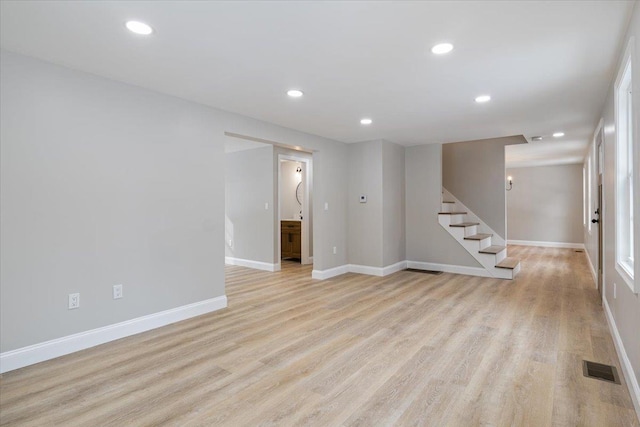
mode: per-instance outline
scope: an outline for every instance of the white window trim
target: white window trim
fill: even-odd
[[[630,259],[624,260],[619,259],[620,250],[619,231],[619,187],[619,159],[620,129],[618,128],[619,120],[619,91],[627,72],[628,67],[631,67],[630,85],[633,89],[633,70],[635,67],[632,52],[634,51],[635,41],[634,37],[631,37],[628,44],[619,67],[614,89],[614,118],[616,129],[614,165],[614,172],[615,176],[614,187],[614,205],[616,210],[614,219],[615,239],[614,249],[615,269],[623,280],[635,294],[640,292],[640,284],[636,286],[634,282],[634,265],[630,263]],[[637,137],[634,118],[632,116],[631,120],[632,124],[631,135]],[[632,157],[637,157],[637,153],[634,152],[636,144],[631,142]],[[634,166],[633,159],[627,159]],[[632,174],[637,175],[637,171],[634,170]],[[635,110],[639,107],[635,105]]]

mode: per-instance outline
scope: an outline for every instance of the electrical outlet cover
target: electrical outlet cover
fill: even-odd
[[[79,308],[80,304],[80,294],[78,293],[73,293],[68,295],[68,309],[75,309]]]
[[[119,299],[123,297],[123,285],[121,284],[116,284],[118,285],[113,285],[113,299]]]

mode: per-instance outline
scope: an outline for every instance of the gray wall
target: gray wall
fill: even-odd
[[[509,138],[491,139],[447,144],[443,145],[442,154],[443,186],[480,218],[500,236],[506,239],[505,159],[504,146],[509,142]]]
[[[385,267],[406,259],[405,230],[405,222],[404,147],[383,140],[349,144],[349,260],[351,264],[375,267]],[[360,195],[367,195],[367,203],[360,203]]]
[[[405,152],[406,210],[406,260],[475,267],[482,267],[446,230],[439,225],[437,216],[441,209],[442,167],[442,145],[434,144],[419,146],[407,147]]]
[[[349,170],[349,176],[348,189],[349,199],[348,203],[349,225],[348,233],[349,237],[349,262],[353,264],[376,267],[383,267],[383,185],[382,140],[349,144],[348,148]],[[360,203],[359,195],[367,195],[367,203]]]
[[[406,260],[405,221],[405,148],[396,144],[383,140],[382,145],[383,206],[383,265],[388,266]]]
[[[615,207],[614,194],[615,172],[615,152],[616,130],[614,115],[614,88],[617,70],[607,94],[606,103],[602,113],[603,121],[605,151],[604,178],[604,214],[601,223],[604,227],[604,279],[605,297],[613,316],[630,362],[637,378],[640,383],[640,294],[634,294],[615,269]],[[640,9],[636,2],[628,31],[621,49],[625,50],[631,36],[635,37],[634,64],[632,79],[634,87],[640,87],[640,67],[636,66],[640,57]],[[590,234],[585,227],[584,236],[586,247],[591,248],[590,257],[597,272],[597,227],[593,227]],[[639,108],[633,108],[635,130],[639,128]],[[640,215],[635,215],[634,221],[635,237],[640,229]],[[592,177],[592,201],[597,197],[597,187],[595,177]],[[636,281],[640,280],[640,263],[636,259],[634,276]],[[633,102],[635,106],[640,106],[640,91],[634,91]],[[640,212],[640,197],[634,197],[634,212]],[[635,174],[636,184],[635,188],[640,188],[640,172],[636,167]],[[640,238],[635,238],[635,254],[640,253]],[[614,284],[617,284],[617,294],[614,299]],[[639,146],[636,138],[635,143],[636,154]],[[588,152],[593,156],[593,146]]]
[[[230,257],[269,263],[273,263],[274,209],[272,202],[274,198],[273,177],[274,172],[273,161],[273,146],[229,153],[225,154],[225,255]],[[265,209],[265,203],[269,203],[269,209]]]
[[[345,144],[285,128],[3,51],[0,58],[1,157],[0,196],[0,351],[7,351],[222,295],[224,291],[224,144],[226,131],[308,148],[314,150],[315,235],[314,268],[322,270],[346,264],[347,230],[347,153]],[[67,311],[67,293],[81,292],[81,309]],[[122,282],[125,298],[115,301],[111,299],[111,286]],[[328,202],[328,211],[320,208]]]
[[[552,242],[577,243],[583,243],[582,196],[582,164],[532,167],[507,169],[507,175],[513,177],[514,182],[512,190],[507,192],[507,222],[509,240],[518,240]]]
[[[216,145],[213,138],[219,131],[208,119],[208,110],[193,104],[4,52],[1,58],[1,278],[1,346],[4,351],[206,299],[224,294],[223,261],[223,183],[224,157],[221,145]],[[67,311],[67,293],[81,292],[81,308]],[[111,297],[111,286],[120,283],[124,285],[124,298],[115,302]]]

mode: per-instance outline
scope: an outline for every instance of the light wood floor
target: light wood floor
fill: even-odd
[[[287,264],[281,273],[267,273],[239,267],[227,267],[228,309],[2,375],[0,381],[0,420],[2,425],[80,425],[93,426],[194,425],[371,426],[375,425],[454,426],[639,426],[625,383],[617,386],[582,376],[582,358],[618,366],[613,343],[583,254],[566,249],[510,247],[510,253],[522,260],[522,273],[512,281],[443,274],[401,272],[382,278],[350,274],[325,281],[310,280],[310,268]]]

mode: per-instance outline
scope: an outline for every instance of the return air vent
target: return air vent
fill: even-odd
[[[620,380],[616,369],[614,366],[601,364],[599,363],[583,360],[583,373],[585,377],[593,378],[608,382],[611,382],[616,384],[620,384]]]
[[[434,275],[439,275],[443,273],[442,271],[426,270],[410,268],[408,268],[404,270],[410,272],[424,273]]]

